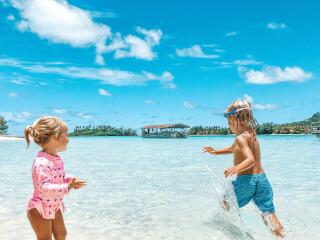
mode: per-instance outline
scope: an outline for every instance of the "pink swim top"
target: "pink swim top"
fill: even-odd
[[[32,196],[28,203],[27,210],[28,211],[31,209],[36,208],[43,218],[48,219],[55,219],[55,213],[60,209],[63,213],[65,209],[63,201],[64,196],[69,193],[68,187],[73,178],[65,174],[63,159],[59,156],[53,156],[45,152],[40,151],[37,155],[33,163],[32,170],[32,180],[33,178],[34,191]]]

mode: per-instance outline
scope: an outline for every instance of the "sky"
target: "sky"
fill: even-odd
[[[210,0],[186,1],[178,0],[148,1],[110,0],[106,1],[60,0],[0,0],[0,113],[9,123],[9,133],[21,135],[24,128],[43,115],[54,115],[66,120],[71,131],[77,125],[97,125],[101,124],[138,129],[144,125],[181,122],[193,126],[228,126],[222,112],[234,99],[246,99],[253,104],[255,116],[259,123],[269,122],[280,123],[303,120],[320,111],[320,78],[320,34],[318,30],[320,21],[320,3],[308,0],[304,1],[269,1]]]

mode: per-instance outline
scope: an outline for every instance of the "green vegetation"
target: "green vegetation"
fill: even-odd
[[[315,113],[312,117],[302,121],[283,124],[265,123],[258,125],[257,130],[257,134],[306,134],[310,133],[310,126],[312,122],[320,122],[320,113]],[[75,127],[74,131],[69,135],[74,136],[136,136],[137,134],[136,130],[123,128],[117,128],[107,125],[93,126],[89,125],[87,126],[79,126]],[[214,127],[206,126],[207,127],[200,126],[196,126],[189,129],[188,135],[226,135],[230,133],[229,129],[227,127],[213,126]],[[2,122],[5,122],[3,118],[0,118],[0,134],[2,129]]]
[[[198,126],[197,126],[190,128],[188,135],[227,135],[229,132],[228,128],[224,127],[215,126],[213,127],[205,126],[207,127]]]
[[[261,125],[258,126],[257,131],[258,134],[309,134],[310,132],[310,126],[312,122],[320,122],[320,112],[313,114],[312,117],[302,121],[283,124],[265,123]]]
[[[5,117],[0,116],[0,134],[6,134],[7,132],[8,127],[9,127],[5,119],[3,118]]]
[[[90,125],[86,126],[77,126],[75,127],[73,132],[68,135],[73,136],[135,136],[137,135],[136,130],[130,129],[131,128],[126,129],[121,127],[122,128],[117,128],[107,125],[100,125],[95,127]]]
[[[312,122],[320,122],[320,112],[316,113],[311,117],[307,119],[302,121],[283,124],[265,123],[258,125],[257,130],[257,134],[309,134],[310,132],[310,126]],[[230,133],[228,128],[218,127],[219,126],[213,127],[206,127],[199,126],[195,127],[192,127],[189,132],[190,135],[225,135],[229,133]]]

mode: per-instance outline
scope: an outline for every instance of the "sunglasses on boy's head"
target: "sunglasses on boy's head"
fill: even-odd
[[[224,117],[226,118],[230,116],[236,115],[239,111],[246,109],[252,109],[248,107],[243,108],[235,109],[229,112],[224,113]]]
[[[237,110],[235,109],[229,112],[224,113],[224,117],[227,118],[227,117],[235,115],[237,112]]]

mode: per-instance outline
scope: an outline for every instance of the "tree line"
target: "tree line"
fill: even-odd
[[[258,124],[256,131],[257,131],[257,134],[309,134],[310,132],[310,127],[311,123],[316,122],[320,122],[320,112],[313,114],[312,117],[302,121],[288,123],[282,124],[277,124],[270,122],[268,123]],[[189,131],[189,135],[226,135],[230,133],[230,129],[228,128],[216,126],[214,127],[206,126],[208,127],[199,126],[195,126],[197,127],[192,127]]]
[[[86,126],[76,126],[73,131],[73,132],[68,135],[73,136],[135,136],[137,135],[136,130],[129,128],[122,128],[124,127],[119,128],[113,127],[109,125],[102,125],[94,126],[88,125]]]
[[[302,121],[283,124],[276,124],[271,122],[267,123],[259,124],[257,127],[257,134],[306,134],[310,133],[310,126],[312,122],[320,122],[320,112],[319,112],[312,115],[312,117]],[[119,128],[113,127],[109,125],[102,125],[94,126],[89,125],[85,126],[76,126],[71,134],[69,135],[74,136],[137,136],[137,131],[133,129],[129,128]],[[225,135],[230,134],[230,129],[226,127],[214,126],[195,126],[189,129],[188,135]],[[4,117],[0,116],[0,134],[6,134],[9,127],[7,122]]]

